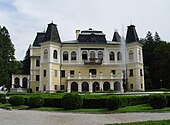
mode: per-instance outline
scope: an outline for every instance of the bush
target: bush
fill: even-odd
[[[170,107],[170,94],[166,94],[167,102],[167,106]]]
[[[40,96],[31,96],[29,99],[28,97],[27,104],[30,108],[35,108],[42,107],[44,104],[44,99]]]
[[[47,107],[56,107],[61,108],[62,107],[61,104],[61,99],[57,98],[44,98],[44,106]]]
[[[70,110],[77,109],[81,108],[83,104],[83,100],[82,100],[81,96],[76,93],[69,93],[63,96],[61,101],[62,107],[66,109],[66,110]]]
[[[0,98],[5,97],[7,96],[5,94],[1,94],[0,92]]]
[[[118,109],[121,105],[121,101],[119,97],[113,96],[112,96],[108,98],[107,101],[107,108],[110,110],[114,110]]]
[[[106,108],[107,107],[106,102],[107,98],[99,98],[95,99],[97,98],[94,98],[90,99],[83,99],[83,108]]]
[[[11,105],[15,106],[19,106],[24,104],[25,100],[23,96],[18,95],[14,95],[13,97],[12,95],[8,101]]]
[[[2,104],[6,104],[7,102],[6,97],[2,97],[1,96],[0,101]]]
[[[153,94],[155,95],[151,95],[149,99],[150,102],[150,106],[154,109],[159,109],[164,108],[167,104],[167,99],[165,95],[159,94]]]

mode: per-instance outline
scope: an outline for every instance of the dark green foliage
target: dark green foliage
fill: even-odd
[[[149,97],[150,102],[150,106],[154,109],[160,109],[165,107],[166,105],[167,107],[167,99],[165,95],[161,94],[153,94],[155,95],[150,95],[150,99]]]
[[[62,107],[66,109],[66,110],[70,110],[77,109],[81,108],[83,104],[83,100],[82,100],[81,96],[76,93],[69,93],[63,96],[61,101],[62,105]]]
[[[109,97],[107,100],[107,108],[110,110],[114,110],[118,109],[121,105],[121,101],[119,97],[115,96],[111,96],[113,97]]]
[[[14,95],[13,97],[12,95],[8,101],[11,105],[15,106],[19,106],[24,104],[25,100],[23,96],[18,95]]]
[[[42,107],[44,104],[44,99],[40,96],[31,96],[29,99],[28,97],[27,104],[30,108],[35,108]]]
[[[83,108],[106,108],[107,107],[106,102],[107,98],[100,98],[102,99],[99,98],[97,99],[83,99]]]
[[[44,101],[44,106],[47,107],[56,107],[61,108],[62,107],[61,104],[61,99],[57,98],[45,98]]]
[[[167,99],[167,106],[170,107],[170,94],[165,94],[165,95]]]
[[[0,103],[5,104],[7,103],[6,97],[1,97],[0,99]]]
[[[4,94],[0,94],[0,98],[5,97],[7,96]]]

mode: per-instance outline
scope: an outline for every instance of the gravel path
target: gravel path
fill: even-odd
[[[133,122],[138,121],[157,120],[163,120],[170,119],[170,112],[168,113],[128,113],[108,114],[92,114],[74,113],[70,113],[50,112],[40,111],[20,110],[14,110],[10,111],[8,110],[0,109],[0,125],[102,125],[110,123],[114,123]]]

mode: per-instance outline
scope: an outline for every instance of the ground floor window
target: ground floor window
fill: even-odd
[[[60,88],[62,90],[64,90],[64,85],[61,85]]]
[[[72,82],[71,85],[71,92],[78,92],[78,84],[76,82]]]

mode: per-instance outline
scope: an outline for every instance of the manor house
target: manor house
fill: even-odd
[[[59,34],[56,23],[49,23],[46,32],[38,32],[34,41],[30,48],[30,74],[26,75],[12,75],[12,88],[18,88],[14,85],[18,84],[22,88],[30,88],[34,91],[40,91],[53,92],[59,90],[63,90],[69,92],[75,91],[80,92],[86,91],[93,92],[100,90],[101,91],[105,91],[112,90],[122,92],[126,89],[129,91],[144,91],[144,79],[142,45],[139,40],[134,24],[127,27],[126,38],[121,37],[117,31],[113,32],[113,37],[111,40],[107,40],[105,34],[101,31],[90,28],[86,30],[76,30],[76,36],[75,40],[62,41]]]

